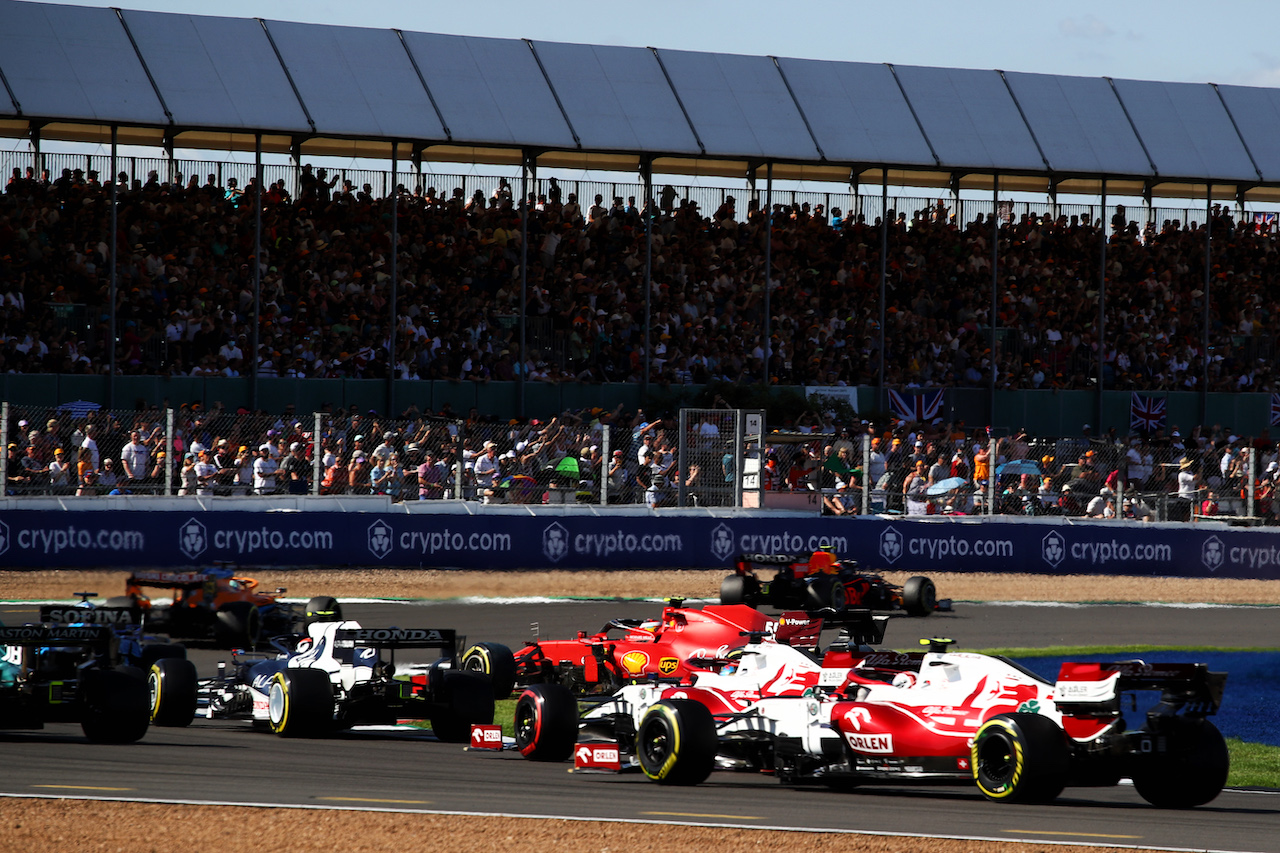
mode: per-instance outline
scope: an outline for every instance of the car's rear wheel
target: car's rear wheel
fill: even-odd
[[[461,670],[486,676],[491,683],[493,695],[496,700],[507,699],[514,689],[516,674],[516,665],[514,655],[509,647],[501,643],[475,643],[463,653],[461,660]]]
[[[981,793],[990,800],[1006,802],[1047,802],[1056,798],[1065,787],[1068,771],[1069,754],[1065,733],[1055,722],[1038,714],[1013,713],[998,715],[984,722],[975,735],[971,751],[971,765],[974,778]]]
[[[724,605],[742,604],[747,603],[747,579],[743,575],[733,574],[725,577],[722,581],[720,589],[720,603]]]
[[[230,648],[253,648],[261,633],[261,613],[251,602],[232,602],[223,606],[215,615],[215,638],[220,646]]]
[[[903,588],[903,608],[910,616],[927,616],[935,610],[937,601],[935,584],[928,577],[916,576],[908,579]]]
[[[143,738],[149,726],[149,701],[147,684],[140,670],[132,667],[121,667],[113,670],[85,670],[81,676],[78,687],[80,692],[82,730],[89,740],[102,743],[131,743]]]
[[[183,658],[167,657],[154,661],[148,670],[148,685],[150,697],[150,721],[154,726],[183,727],[190,725],[196,713],[198,680],[194,663]]]
[[[673,699],[659,701],[644,714],[636,734],[636,754],[644,774],[660,784],[689,786],[698,784],[706,779],[714,768],[718,742],[714,719],[705,705],[691,699]]]
[[[281,670],[273,675],[268,688],[268,725],[271,731],[283,737],[312,737],[325,734],[334,726],[334,700],[333,687],[328,673],[322,670],[298,668]]]
[[[491,685],[487,679],[473,672],[447,671],[443,675],[443,695],[436,698],[442,706],[430,716],[431,729],[439,741],[451,743],[465,743],[469,741],[472,724],[492,724],[494,712],[494,699]]]
[[[1167,752],[1143,757],[1132,776],[1136,791],[1152,805],[1162,808],[1189,808],[1205,804],[1216,798],[1225,784],[1229,768],[1228,751],[1223,737],[1217,728],[1207,720],[1175,719],[1164,732]]]
[[[848,603],[848,592],[844,584],[836,577],[824,574],[813,577],[805,588],[805,607],[810,610],[829,608],[840,610],[844,609]]]
[[[321,622],[339,622],[343,620],[343,615],[341,605],[335,598],[328,596],[316,596],[309,600],[304,611],[304,626],[309,626],[314,623]]]
[[[517,701],[514,718],[516,746],[524,757],[536,761],[565,761],[572,755],[578,733],[578,713],[576,700],[569,689],[558,683],[533,684],[524,689]]]

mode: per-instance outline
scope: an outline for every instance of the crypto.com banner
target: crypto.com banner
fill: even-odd
[[[257,566],[344,566],[504,568],[727,568],[740,553],[807,554],[824,544],[870,568],[914,572],[978,571],[1202,577],[1280,578],[1280,532],[1173,526],[1042,523],[810,518],[762,514],[725,517],[657,515],[653,516],[545,515],[486,513],[474,516],[389,513],[142,512],[105,510],[90,512],[11,511],[0,514],[0,567],[142,567],[189,566],[221,562]]]

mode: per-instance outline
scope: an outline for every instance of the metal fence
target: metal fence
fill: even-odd
[[[411,409],[398,419],[356,409],[262,415],[186,403],[177,409],[105,410],[85,401],[56,407],[0,406],[0,437],[6,449],[0,468],[0,492],[14,497],[132,495],[207,496],[320,495],[388,495],[393,500],[471,500],[487,503],[647,504],[652,507],[744,505],[744,490],[753,494],[751,505],[797,505],[769,495],[789,492],[828,515],[1050,515],[1143,521],[1188,521],[1215,518],[1243,524],[1280,524],[1280,504],[1273,499],[1280,479],[1280,458],[1273,443],[1230,435],[1171,434],[1115,440],[1078,437],[989,436],[985,430],[969,434],[945,427],[929,432],[868,433],[847,429],[818,433],[764,433],[748,425],[761,414],[724,409],[683,409],[676,418],[614,423],[622,411],[591,408],[547,418],[501,422],[421,416]]]
[[[1033,438],[1020,434],[1000,439],[962,433],[895,437],[837,434],[773,436],[766,449],[766,490],[820,493],[823,514],[1062,516],[1084,518],[1193,522],[1210,519],[1242,524],[1280,524],[1280,505],[1273,499],[1278,482],[1277,448],[1264,441],[1252,445],[1237,436],[1139,436],[1117,442],[1079,438]]]

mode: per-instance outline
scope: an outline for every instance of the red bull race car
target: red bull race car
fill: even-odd
[[[910,577],[902,587],[888,582],[881,575],[861,570],[854,560],[840,560],[831,551],[819,550],[808,556],[784,554],[741,554],[736,561],[734,574],[728,575],[721,583],[720,598],[722,604],[769,605],[779,609],[800,608],[807,610],[830,608],[838,611],[847,607],[880,611],[900,610],[911,616],[926,616],[936,611],[951,611],[951,599],[938,599],[934,582],[925,576]]]
[[[972,782],[987,799],[1002,802],[1047,802],[1070,786],[1113,786],[1128,777],[1141,797],[1157,807],[1186,808],[1206,804],[1219,795],[1228,775],[1228,753],[1222,736],[1208,719],[1220,706],[1226,676],[1199,663],[1065,662],[1053,683],[1000,656],[950,651],[951,640],[933,640],[927,653],[867,652],[857,647],[832,648],[820,662],[804,652],[773,641],[746,645],[736,666],[705,670],[680,685],[632,683],[579,716],[559,685],[532,685],[521,695],[516,708],[516,745],[527,758],[568,759],[578,741],[611,743],[654,782],[682,785],[699,784],[717,767],[772,773],[785,784],[820,784],[844,790],[866,782]],[[854,638],[874,641],[884,628],[870,621]]]
[[[554,682],[562,685],[575,694],[612,693],[630,680],[654,678],[680,681],[699,671],[705,662],[728,659],[754,635],[780,635],[796,647],[815,648],[824,621],[799,610],[773,618],[743,604],[711,605],[701,608],[684,608],[682,599],[672,599],[656,619],[612,619],[594,634],[583,631],[569,640],[532,640],[514,654],[504,645],[489,643],[473,644],[463,655],[461,668],[490,675],[499,699],[508,697],[514,686]]]

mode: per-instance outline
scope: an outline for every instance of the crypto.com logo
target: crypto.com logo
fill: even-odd
[[[901,557],[903,552],[903,536],[893,527],[889,525],[881,534],[879,540],[879,553],[887,562],[891,564]]]
[[[1056,531],[1051,531],[1042,539],[1042,558],[1052,567],[1056,569],[1064,559],[1067,551],[1065,539]]]
[[[382,560],[390,553],[393,547],[393,528],[383,520],[378,520],[368,528],[367,544],[370,551],[377,559]]]
[[[1214,534],[1203,542],[1201,556],[1202,564],[1211,572],[1215,572],[1222,567],[1224,560],[1224,549],[1223,542]]]
[[[732,554],[734,547],[732,530],[725,524],[721,523],[711,531],[711,552],[717,560],[722,561],[726,559]]]
[[[556,521],[544,529],[542,536],[543,553],[550,562],[557,563],[568,554],[568,542],[567,529]]]
[[[3,555],[8,550],[11,539],[10,531],[8,525],[2,521],[0,521],[0,555]]]
[[[179,527],[179,548],[190,560],[194,561],[208,548],[208,538],[205,526],[199,521],[193,517]]]

